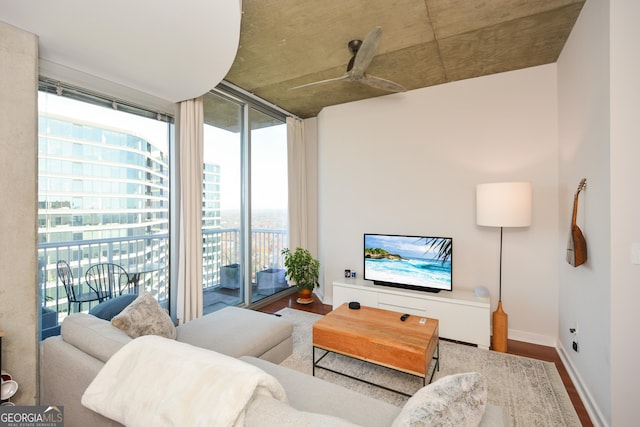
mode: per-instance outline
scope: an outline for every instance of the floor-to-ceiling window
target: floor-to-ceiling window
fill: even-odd
[[[39,151],[38,250],[40,299],[43,310],[43,329],[54,327],[69,313],[88,310],[97,304],[97,300],[80,305],[71,300],[58,274],[58,261],[65,261],[69,266],[76,293],[90,292],[86,278],[87,271],[96,264],[111,263],[124,268],[135,291],[148,290],[164,307],[169,307],[169,222],[170,212],[169,181],[174,128],[172,117],[43,78],[39,93]],[[287,289],[280,252],[287,243],[287,152],[285,116],[281,113],[219,87],[204,96],[205,128],[202,203],[204,313],[230,305],[248,305]]]
[[[219,89],[204,95],[204,122],[203,233],[203,274],[204,312],[208,313],[228,305],[251,304],[287,288],[280,251],[287,243],[287,159],[286,126],[282,115],[256,105],[246,98]]]
[[[84,276],[93,265],[105,263],[115,264],[124,268],[129,277],[131,291],[149,291],[161,304],[168,305],[169,197],[169,153],[173,135],[173,118],[55,83],[41,81],[39,95],[38,164],[39,171],[38,192],[38,251],[40,298],[43,309],[43,330],[55,325],[69,312],[86,311],[99,301],[91,301],[82,305],[73,302],[58,273],[58,261],[64,261],[69,267],[74,294],[92,293]]]
[[[252,297],[254,302],[274,294],[288,287],[285,276],[281,251],[288,244],[288,223],[287,141],[286,124],[280,120],[253,108],[249,109],[251,160],[250,164],[251,202],[251,225],[250,230],[252,277],[256,287]]]
[[[226,305],[238,305],[244,301],[244,289],[242,280],[244,260],[243,254],[244,246],[242,238],[242,177],[243,173],[242,136],[241,132],[243,120],[242,105],[219,94],[208,93],[203,98],[204,120],[204,133],[203,220],[202,228],[203,248],[203,286],[204,312],[208,313]]]

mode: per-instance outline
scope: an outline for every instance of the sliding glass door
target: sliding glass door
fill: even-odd
[[[244,245],[242,237],[243,226],[242,211],[243,166],[242,141],[243,108],[241,104],[217,94],[209,93],[204,96],[204,152],[203,201],[203,272],[204,314],[208,313],[229,305],[237,305],[244,302],[243,274],[244,270]]]
[[[219,91],[212,91],[204,96],[204,139],[203,222],[203,312],[208,313],[230,305],[249,305],[287,288],[280,252],[287,242],[287,169],[286,128],[284,120],[252,106],[247,100]]]
[[[251,108],[249,114],[251,129],[250,137],[251,155],[251,245],[253,280],[255,287],[252,300],[255,302],[287,288],[281,251],[287,244],[288,201],[287,162],[287,144],[286,125],[280,120]]]

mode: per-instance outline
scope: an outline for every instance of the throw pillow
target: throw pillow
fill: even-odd
[[[398,417],[394,421],[391,427],[406,427],[431,426],[450,427],[478,426],[484,413],[487,401],[487,380],[482,374],[474,372],[446,376],[431,384],[424,387],[417,392],[407,401]]]
[[[126,332],[131,338],[135,338],[146,335],[156,335],[172,339],[176,339],[176,329],[170,317],[166,312],[148,292],[145,292],[137,298],[119,314],[112,319],[112,325]]]
[[[101,303],[93,307],[89,310],[89,314],[104,320],[110,321],[139,296],[135,294],[124,294]]]

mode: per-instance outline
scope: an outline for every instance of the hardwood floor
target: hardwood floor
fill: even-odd
[[[554,363],[557,369],[580,420],[583,426],[593,426],[589,416],[572,381],[555,348],[511,340],[508,340],[508,353]],[[268,313],[274,313],[286,307],[323,315],[331,311],[332,307],[323,303],[313,294],[314,301],[312,304],[304,305],[296,303],[297,295],[293,294],[280,298],[274,302],[260,308],[259,310]]]

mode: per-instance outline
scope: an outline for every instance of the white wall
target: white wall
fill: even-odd
[[[36,36],[0,22],[0,207],[0,309],[0,329],[5,332],[2,344],[2,368],[10,373],[19,384],[19,390],[12,400],[19,405],[35,405],[37,389],[37,335],[38,309],[36,244],[37,156],[37,73],[38,41]]]
[[[611,424],[615,426],[635,425],[638,421],[638,380],[640,376],[640,365],[637,361],[640,350],[640,335],[637,328],[640,323],[640,311],[637,303],[640,299],[640,265],[630,263],[631,243],[640,243],[640,170],[638,163],[640,156],[640,126],[638,100],[640,93],[640,52],[637,43],[640,38],[640,3],[636,0],[610,1],[611,113],[611,153],[610,160],[611,178],[611,363]]]
[[[333,280],[339,278],[346,267],[362,274],[363,232],[453,236],[453,287],[472,290],[477,285],[486,285],[492,293],[492,308],[497,305],[499,253],[499,228],[478,227],[475,223],[475,187],[477,183],[520,180],[533,182],[533,225],[527,229],[504,229],[503,288],[503,305],[509,316],[509,337],[554,346],[557,336],[558,232],[557,211],[558,207],[557,184],[558,172],[556,65],[543,66],[468,80],[326,108],[318,116],[319,186],[319,231],[322,292],[327,303],[331,301]]]
[[[307,193],[307,204],[308,240],[308,249],[316,259],[318,256],[318,204],[317,183],[318,179],[317,162],[317,118],[311,118],[304,121],[304,125],[306,152]]]
[[[611,418],[610,302],[611,276],[611,228],[612,221],[610,197],[611,181],[610,153],[609,32],[609,1],[587,1],[558,61],[560,171],[559,175],[560,201],[559,219],[561,231],[558,242],[561,252],[567,243],[564,231],[568,232],[573,203],[573,196],[581,178],[587,178],[587,189],[580,195],[578,222],[587,242],[588,261],[577,269],[561,262],[559,273],[560,280],[559,291],[559,347],[580,387],[584,385],[583,400],[587,407],[592,409],[592,418],[597,423],[608,423]],[[579,353],[572,351],[572,338],[568,330],[578,324]]]

